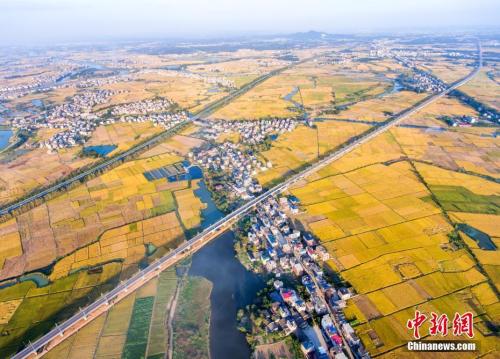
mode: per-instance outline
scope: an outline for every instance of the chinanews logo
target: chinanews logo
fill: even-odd
[[[474,339],[473,313],[467,312],[462,314],[456,313],[451,321],[446,314],[438,314],[431,311],[429,316],[417,310],[413,318],[407,321],[406,326],[411,331],[415,341],[409,341],[406,348],[410,351],[439,351],[443,352],[452,351],[477,351],[477,343],[469,339]],[[436,337],[446,337],[450,332],[458,340],[431,340]],[[428,321],[429,325],[427,335],[421,331],[422,325]],[[422,341],[423,336],[427,339]]]

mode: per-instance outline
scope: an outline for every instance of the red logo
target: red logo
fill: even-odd
[[[473,313],[467,312],[462,315],[456,312],[453,321],[453,335],[458,336],[465,334],[470,338],[473,338],[474,335],[473,330]]]
[[[415,312],[415,318],[412,320],[408,320],[407,324],[407,328],[409,329],[413,329],[413,335],[415,339],[420,339],[420,336],[419,329],[424,322],[426,321],[427,317],[422,313],[420,313],[417,309]]]
[[[429,334],[433,336],[437,335],[439,332],[442,336],[446,336],[448,332],[448,318],[446,314],[443,314],[440,316],[433,312],[431,312],[431,326],[429,329]]]
[[[454,336],[459,336],[466,335],[470,338],[474,337],[473,328],[473,315],[470,311],[463,314],[455,313],[452,323]],[[429,335],[434,336],[438,335],[445,336],[448,334],[448,323],[450,322],[446,314],[442,314],[440,315],[434,312],[430,312],[430,320]],[[420,328],[426,321],[428,317],[423,313],[417,310],[416,309],[414,318],[407,321],[406,328],[413,330],[413,336],[416,340],[421,338],[420,332]]]

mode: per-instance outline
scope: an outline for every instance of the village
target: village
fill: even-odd
[[[165,98],[157,98],[153,99],[148,99],[114,106],[110,111],[111,116],[131,115],[144,115],[149,113],[160,112],[164,112],[171,109],[175,104],[172,100]]]
[[[216,140],[221,134],[226,133],[234,132],[238,133],[240,142],[250,145],[255,145],[264,142],[269,135],[275,135],[273,137],[293,131],[301,121],[291,118],[272,118],[270,119],[266,119],[246,121],[237,121],[215,120],[210,121],[202,120],[198,120],[197,123],[203,127],[203,137],[208,140]]]
[[[163,76],[178,77],[182,77],[191,79],[200,80],[207,84],[228,89],[230,90],[236,88],[236,84],[231,80],[225,77],[221,76],[207,76],[200,74],[187,71],[182,68],[184,67],[179,67],[179,70],[143,70],[136,73],[136,75],[156,73]],[[214,88],[215,93],[216,92],[217,88]]]
[[[263,163],[252,151],[243,149],[237,144],[228,141],[221,144],[209,144],[189,153],[189,158],[198,164],[210,174],[220,175],[224,175],[224,180],[220,180],[215,189],[219,192],[229,193],[236,197],[246,200],[251,198],[262,191],[262,187],[254,177],[258,172],[265,171],[273,166],[271,162]]]
[[[62,105],[53,107],[40,116],[18,117],[11,122],[12,128],[19,130],[32,131],[42,128],[60,129],[62,131],[55,134],[47,140],[38,143],[39,147],[46,148],[50,151],[85,144],[98,126],[114,124],[118,122],[129,123],[138,123],[150,121],[156,126],[160,126],[167,129],[189,119],[186,111],[167,112],[175,107],[174,101],[162,98],[157,99],[140,101],[116,106],[109,110],[102,111],[98,114],[92,112],[94,106],[107,103],[112,96],[122,93],[124,91],[96,90],[94,91],[86,91],[73,97],[71,101]]]
[[[328,281],[323,269],[324,262],[330,258],[326,249],[308,232],[296,229],[290,217],[299,213],[299,202],[294,196],[282,197],[278,199],[270,197],[250,216],[240,235],[241,244],[240,256],[246,256],[251,269],[257,272],[265,273],[274,279],[271,288],[267,292],[265,302],[269,303],[258,310],[257,318],[254,322],[252,330],[260,335],[280,340],[284,337],[292,335],[300,342],[300,348],[306,358],[347,358],[347,353],[357,358],[368,357],[359,339],[343,314],[342,309],[346,306],[346,302],[353,294],[351,290],[343,286],[335,287]]]
[[[438,79],[434,76],[424,71],[420,70],[416,68],[412,68],[411,74],[403,74],[398,77],[400,83],[407,89],[419,93],[427,92],[428,93],[438,93],[446,89],[446,84],[442,81]]]
[[[262,187],[255,177],[260,172],[266,171],[273,166],[272,162],[259,159],[257,152],[263,149],[255,146],[265,146],[282,134],[293,131],[300,122],[291,118],[274,118],[254,121],[228,121],[218,120],[210,121],[197,119],[194,123],[201,127],[196,136],[208,142],[206,144],[192,151],[188,155],[190,159],[204,169],[209,177],[214,191],[226,201],[235,203],[239,200],[249,200],[262,192]],[[221,143],[217,141],[222,134],[238,134],[239,138],[238,144],[228,140]]]

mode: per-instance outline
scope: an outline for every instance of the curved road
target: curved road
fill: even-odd
[[[366,134],[308,167],[301,172],[295,175],[248,202],[236,210],[208,227],[203,231],[170,252],[166,255],[125,281],[79,312],[12,357],[14,359],[19,359],[42,355],[47,345],[65,335],[65,331],[71,332],[71,328],[81,325],[82,321],[91,322],[87,318],[94,313],[105,310],[111,306],[114,302],[123,298],[128,292],[142,285],[166,268],[164,264],[182,259],[188,253],[195,248],[195,244],[203,245],[219,231],[227,228],[228,223],[232,223],[260,203],[269,197],[281,193],[290,186],[338,159],[396,125],[423,108],[431,104],[467,82],[477,74],[482,65],[482,53],[480,45],[477,46],[479,53],[477,67],[467,76],[451,85],[445,90],[437,94],[432,95],[396,116],[385,124]]]

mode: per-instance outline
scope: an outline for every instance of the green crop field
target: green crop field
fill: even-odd
[[[145,297],[136,299],[133,310],[130,325],[128,329],[127,336],[123,352],[122,358],[127,359],[134,359],[145,358],[150,324],[153,310],[154,301],[154,297]]]
[[[159,357],[163,358],[167,350],[166,346],[168,341],[167,334],[167,330],[165,322],[168,312],[168,305],[174,294],[177,283],[177,279],[174,268],[170,270],[163,272],[159,277],[155,304],[154,306],[150,334],[149,332],[148,350],[147,355],[148,359]]]
[[[466,188],[457,186],[433,185],[429,187],[446,211],[454,211],[474,213],[500,214],[500,196],[496,195],[480,195],[472,192]]]

